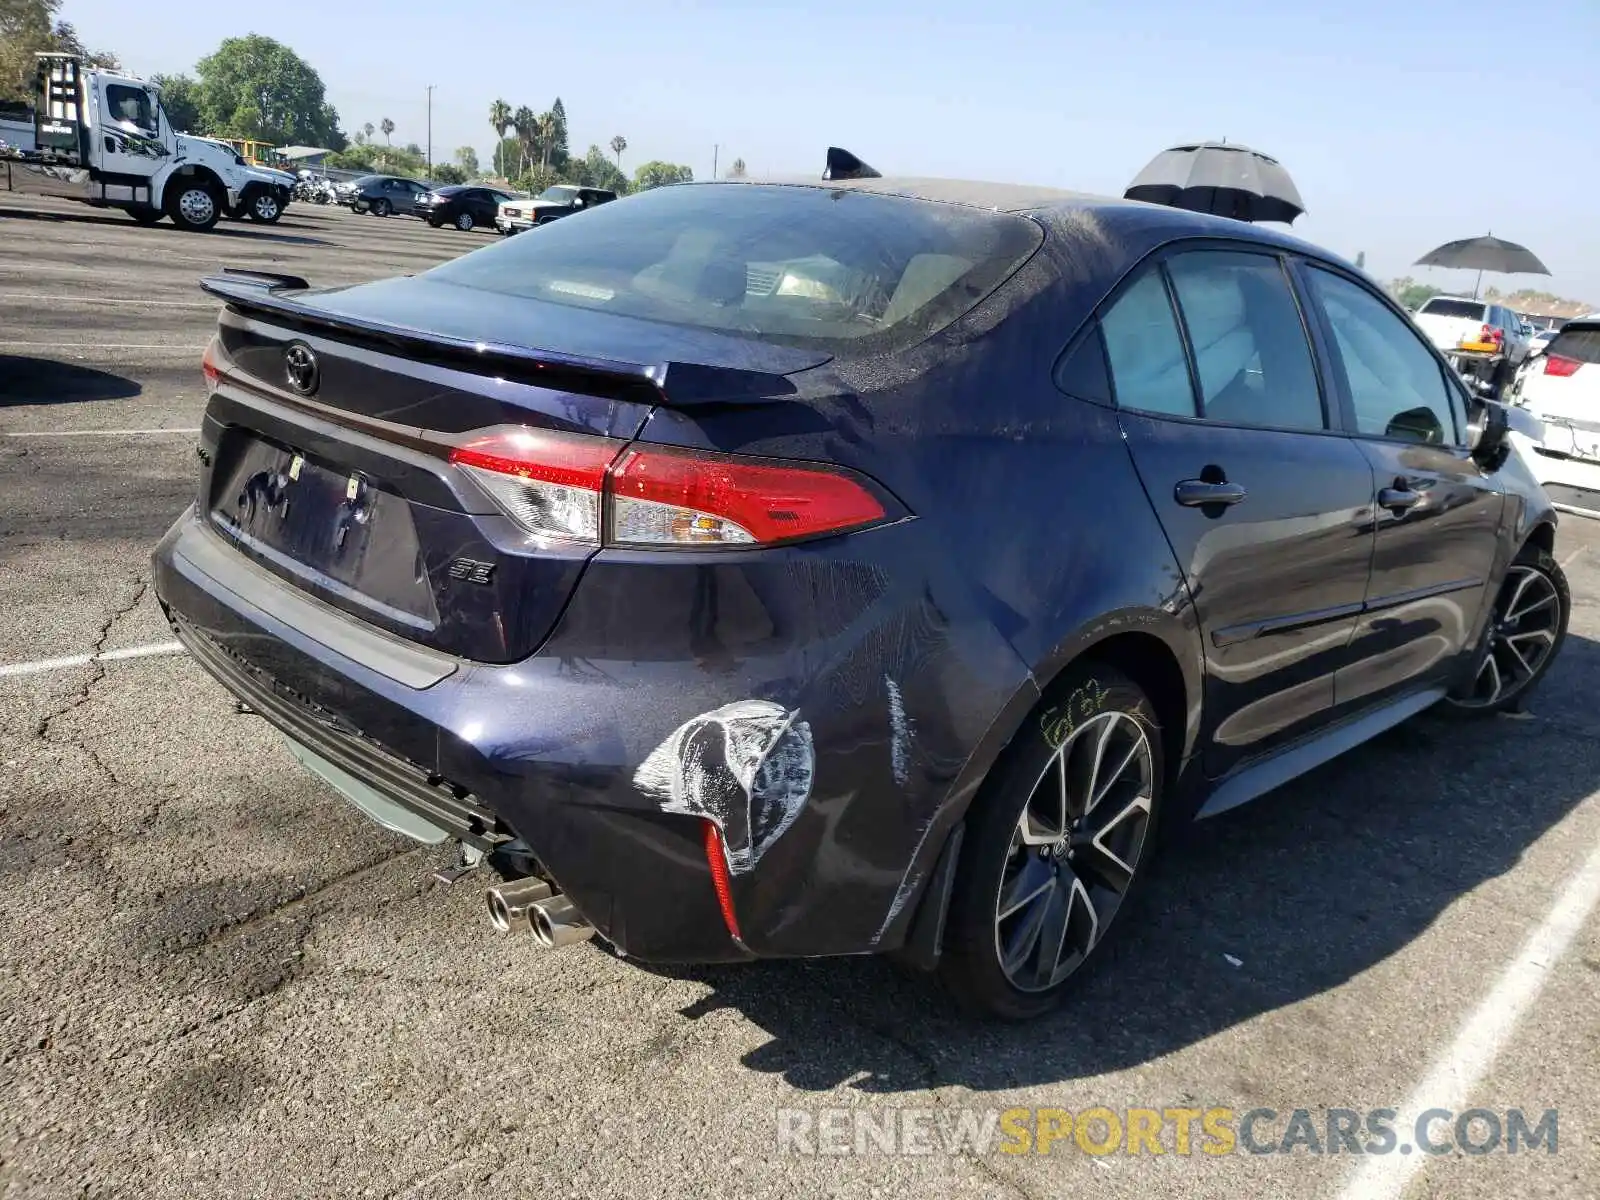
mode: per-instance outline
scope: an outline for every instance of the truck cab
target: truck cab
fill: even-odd
[[[37,100],[31,126],[12,121],[0,133],[0,190],[62,196],[102,207],[122,208],[143,224],[153,224],[167,216],[184,229],[208,231],[224,213],[253,215],[252,202],[265,191],[275,196],[290,189],[273,173],[252,167],[220,143],[175,132],[161,104],[156,86],[129,75],[85,67],[75,55],[49,53],[39,55]],[[289,201],[286,193],[277,200],[276,213]]]

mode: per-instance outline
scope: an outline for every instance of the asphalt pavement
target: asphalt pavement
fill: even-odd
[[[194,282],[221,264],[284,271],[327,285],[418,271],[490,238],[298,204],[273,228],[227,221],[209,236],[138,226],[121,215],[0,195],[0,742],[0,1197],[438,1197],[961,1196],[1600,1197],[1600,864],[1600,526],[1565,517],[1556,541],[1576,599],[1565,655],[1521,715],[1462,723],[1427,714],[1257,803],[1200,826],[1159,864],[1120,938],[1057,1017],[1021,1028],[967,1023],[925,982],[872,959],[649,970],[592,944],[551,953],[490,929],[477,877],[444,888],[429,876],[448,856],[382,833],[296,765],[279,740],[174,647],[149,590],[149,550],[192,495],[203,393],[198,361],[216,311]],[[1410,1112],[1435,1097],[1454,1113],[1487,1109],[1508,1135],[1513,1109],[1531,1126],[1555,1109],[1559,1142],[1485,1152],[1352,1154],[1328,1134],[1330,1110]],[[1169,1127],[1159,1153],[1093,1152],[1110,1127],[1102,1116],[1041,1154],[1038,1133],[1098,1107],[1131,1126],[1130,1109],[1258,1111],[1248,1153],[1180,1152]],[[991,1143],[945,1141],[964,1119],[979,1132],[1006,1113]],[[1319,1145],[1291,1135],[1301,1108]]]

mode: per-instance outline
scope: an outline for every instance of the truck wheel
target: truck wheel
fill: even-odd
[[[258,222],[270,224],[277,222],[283,213],[283,207],[275,194],[271,190],[263,189],[254,194],[246,205],[246,214],[249,218]]]
[[[206,182],[199,180],[184,180],[172,189],[168,201],[168,213],[179,228],[197,232],[208,231],[214,227],[222,214],[222,205],[212,187]]]

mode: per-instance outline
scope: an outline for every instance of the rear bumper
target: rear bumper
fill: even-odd
[[[729,566],[719,581],[675,565],[703,609],[707,587],[720,593],[721,623],[709,628],[680,613],[669,590],[642,589],[654,616],[694,649],[680,653],[656,633],[660,654],[648,662],[633,648],[607,656],[598,646],[614,635],[580,613],[583,584],[566,620],[537,656],[501,667],[456,659],[394,639],[311,599],[238,555],[189,511],[168,532],[154,554],[154,582],[164,610],[202,667],[301,745],[451,835],[490,851],[519,837],[600,933],[632,956],[654,961],[730,961],[753,957],[839,954],[894,949],[906,936],[919,884],[940,847],[925,844],[957,773],[1025,672],[984,638],[964,649],[931,630],[914,581],[900,594],[866,593],[854,620],[830,612],[831,639],[797,627],[798,643],[773,637],[772,623],[799,625],[780,609],[762,613],[765,653],[732,653],[733,610],[754,604],[766,585]],[[732,939],[720,913],[703,843],[708,812],[726,834],[741,941]],[[797,563],[772,565],[793,593]],[[746,763],[745,783],[722,763]],[[761,754],[758,770],[743,756],[754,744]],[[898,658],[915,649],[915,666]]]
[[[1530,471],[1543,487],[1551,502],[1558,510],[1600,520],[1600,463],[1561,454],[1550,454],[1542,444],[1523,434],[1512,432],[1512,441]]]

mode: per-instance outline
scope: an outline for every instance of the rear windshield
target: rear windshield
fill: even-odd
[[[453,196],[473,189],[465,185],[449,185],[435,189],[435,194],[442,196]]]
[[[1421,314],[1436,315],[1449,318],[1462,318],[1481,321],[1485,318],[1486,306],[1482,303],[1466,300],[1443,298],[1433,298],[1426,302],[1420,311]]]
[[[1600,325],[1574,327],[1569,325],[1556,335],[1545,350],[1547,354],[1569,358],[1588,364],[1600,364]]]
[[[437,282],[837,353],[876,353],[909,345],[946,326],[998,287],[1041,244],[1043,229],[1031,219],[978,209],[850,190],[803,186],[715,184],[664,186],[613,202],[453,260],[426,273]]]

